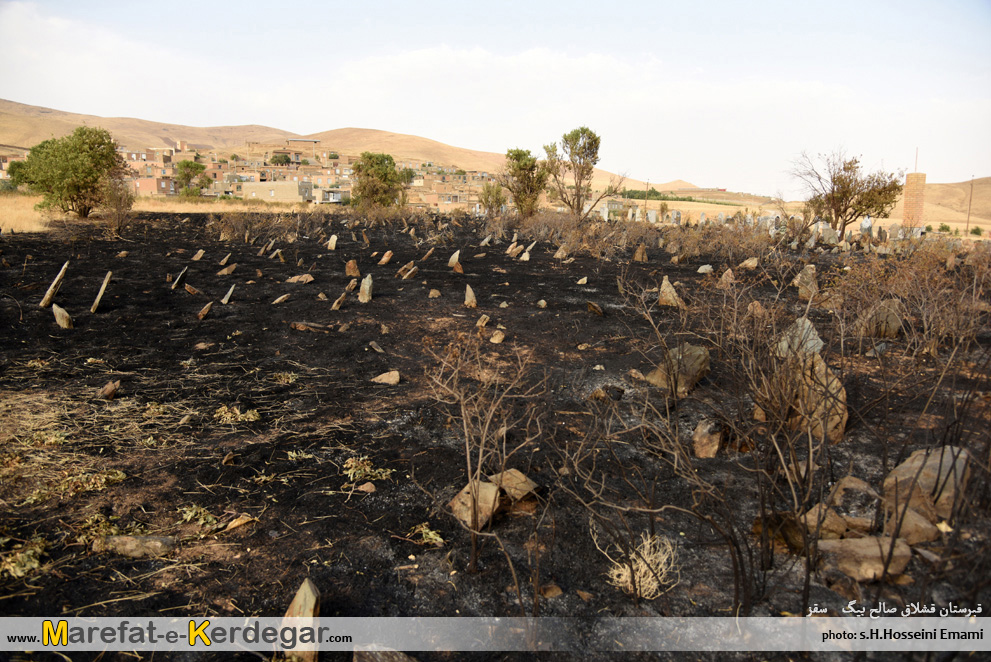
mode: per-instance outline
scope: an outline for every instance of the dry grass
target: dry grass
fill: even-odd
[[[35,210],[34,206],[42,201],[41,196],[14,194],[0,195],[0,229],[6,234],[12,232],[38,232],[47,231],[49,223],[48,219],[42,212]]]
[[[264,211],[293,209],[295,205],[291,203],[272,203],[265,201],[222,200],[207,198],[200,198],[186,199],[178,197],[154,197],[144,196],[136,199],[133,209],[136,212],[165,213],[220,213],[236,211]]]

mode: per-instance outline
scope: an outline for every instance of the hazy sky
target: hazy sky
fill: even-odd
[[[603,1],[395,2],[138,2],[61,0],[26,2],[0,2],[0,98],[78,113],[130,117],[197,126],[261,124],[304,134],[351,126],[415,134],[457,146],[495,152],[518,146],[536,152],[566,131],[585,124],[602,136],[601,167],[658,183],[681,178],[698,185],[797,198],[800,189],[787,171],[798,154],[846,150],[872,168],[913,170],[917,147],[920,167],[930,182],[951,182],[991,175],[991,0],[778,2]]]

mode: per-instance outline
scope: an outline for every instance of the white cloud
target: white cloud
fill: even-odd
[[[3,95],[20,102],[103,116],[129,116],[187,125],[264,124],[304,134],[352,125],[409,133],[468,148],[502,152],[513,146],[534,150],[583,124],[602,135],[601,167],[657,182],[681,178],[697,184],[760,193],[798,193],[787,172],[790,163],[803,149],[813,153],[843,148],[863,156],[867,165],[892,169],[911,165],[916,145],[922,149],[921,170],[929,169],[931,182],[991,174],[986,145],[991,144],[988,94],[975,100],[904,100],[888,95],[869,75],[838,84],[825,67],[800,74],[755,72],[746,78],[719,77],[719,68],[688,53],[675,62],[612,43],[600,45],[606,50],[574,54],[545,46],[504,53],[481,47],[455,48],[444,44],[406,49],[399,42],[384,56],[353,48],[301,53],[268,47],[274,40],[261,33],[248,42],[232,40],[228,52],[174,45],[154,27],[137,34],[122,34],[98,24],[52,16],[41,4],[0,2],[0,43],[5,43],[5,57],[0,60]]]

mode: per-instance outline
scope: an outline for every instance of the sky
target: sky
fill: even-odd
[[[0,98],[70,112],[199,126],[261,124],[304,135],[344,127],[362,127],[416,135],[465,148],[502,153],[517,146],[542,155],[543,146],[582,125],[601,136],[600,167],[641,181],[666,182],[680,178],[699,186],[800,199],[801,187],[789,172],[801,153],[857,155],[868,170],[915,171],[915,159],[929,182],[956,182],[991,175],[991,0],[778,2],[605,1],[367,2],[209,2],[62,1],[0,2]]]

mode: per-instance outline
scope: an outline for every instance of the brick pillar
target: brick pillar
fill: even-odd
[[[904,198],[903,227],[924,227],[923,216],[926,177],[925,173],[907,173],[904,189]]]

